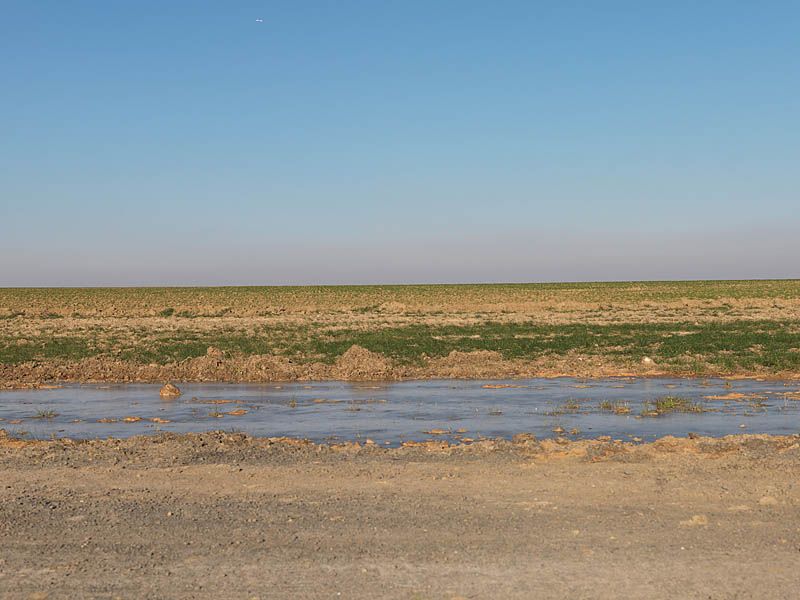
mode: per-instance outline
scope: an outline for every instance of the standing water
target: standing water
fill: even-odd
[[[161,400],[158,385],[68,385],[52,389],[1,391],[0,396],[0,427],[12,435],[36,439],[55,437],[86,438],[123,437],[165,431],[180,433],[219,430],[240,431],[256,436],[290,436],[321,442],[370,439],[393,446],[407,440],[440,439],[450,440],[506,437],[526,431],[544,439],[564,433],[575,439],[607,435],[617,438],[650,440],[666,435],[684,436],[691,432],[712,436],[740,433],[792,434],[800,432],[800,382],[704,379],[652,379],[630,378],[592,379],[555,378],[505,381],[430,380],[393,383],[191,384],[179,384],[184,394],[175,400]]]

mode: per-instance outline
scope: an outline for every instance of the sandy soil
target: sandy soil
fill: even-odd
[[[653,444],[637,446],[605,440],[586,442],[537,442],[520,435],[515,442],[485,442],[456,448],[433,443],[392,450],[352,445],[333,447],[220,433],[86,442],[23,442],[0,438],[0,598],[148,597],[153,598],[306,598],[796,598],[800,574],[800,437],[738,436],[715,440],[666,438]]]

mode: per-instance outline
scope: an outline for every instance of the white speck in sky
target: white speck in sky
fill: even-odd
[[[263,22],[263,19],[259,18],[258,19],[257,17],[256,22],[261,23]]]

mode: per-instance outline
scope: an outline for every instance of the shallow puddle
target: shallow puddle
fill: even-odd
[[[291,436],[322,442],[371,439],[380,444],[393,446],[407,440],[446,439],[451,441],[511,436],[526,431],[542,438],[562,435],[575,439],[607,435],[626,440],[650,440],[666,435],[684,436],[691,432],[714,436],[738,433],[792,434],[800,432],[800,382],[702,379],[583,379],[559,378],[509,381],[478,381],[444,380],[354,384],[335,382],[291,384],[179,384],[184,394],[176,400],[161,400],[158,385],[70,385],[55,389],[0,391],[0,429],[32,439],[55,437],[89,438],[120,437],[165,431],[180,433],[219,430],[241,431],[258,436]]]

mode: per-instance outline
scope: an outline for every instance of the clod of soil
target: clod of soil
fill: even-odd
[[[160,397],[166,399],[173,399],[179,397],[182,393],[178,387],[170,383],[167,383],[161,388],[160,393]]]
[[[432,429],[424,431],[422,432],[429,435],[448,435],[452,432],[449,430],[434,428],[436,429]]]

